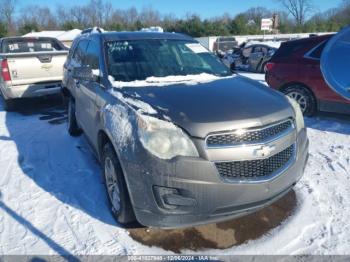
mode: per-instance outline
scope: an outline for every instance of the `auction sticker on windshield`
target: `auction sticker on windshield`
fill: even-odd
[[[186,44],[186,45],[189,49],[195,53],[206,53],[209,51],[200,44],[198,43],[188,43],[190,44]]]

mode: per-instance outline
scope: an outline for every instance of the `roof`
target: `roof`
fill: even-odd
[[[81,32],[81,30],[77,29],[72,29],[74,30],[66,31],[49,31],[33,32],[23,35],[23,37],[51,37],[56,38],[61,41],[73,41],[75,37],[77,37]]]
[[[82,30],[78,29],[72,29],[74,30],[67,31],[57,37],[58,40],[65,41],[71,41],[80,34]]]
[[[113,40],[130,40],[151,39],[164,39],[181,40],[185,40],[194,41],[194,39],[186,35],[177,33],[169,33],[149,32],[142,32],[138,31],[136,32],[109,32],[103,33],[101,34],[104,39],[108,41]]]
[[[314,43],[323,41],[328,39],[334,36],[336,34],[325,34],[327,35],[314,36],[306,38],[297,39],[295,40],[291,40],[284,43],[287,44],[291,44],[296,43],[294,44],[301,43]]]
[[[254,45],[259,45],[266,46],[272,48],[276,48],[278,49],[280,47],[281,43],[280,41],[261,41],[263,42],[255,41],[250,41],[244,46],[247,47]]]
[[[66,32],[64,31],[42,31],[40,32],[31,32],[24,35],[22,36],[25,37],[51,37],[56,38],[60,35]]]

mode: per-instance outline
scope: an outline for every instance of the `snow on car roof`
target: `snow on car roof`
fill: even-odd
[[[280,41],[262,41],[264,42],[256,41],[250,41],[244,46],[246,47],[254,45],[263,45],[278,49],[280,46],[282,42]]]

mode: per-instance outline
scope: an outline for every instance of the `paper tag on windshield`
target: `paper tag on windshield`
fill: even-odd
[[[189,49],[195,53],[208,53],[208,50],[201,45],[202,44],[196,43],[188,43],[190,44],[186,44],[186,45]]]

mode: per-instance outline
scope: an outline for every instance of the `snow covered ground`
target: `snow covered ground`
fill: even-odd
[[[90,150],[84,137],[72,138],[66,133],[66,113],[62,106],[36,106],[30,110],[14,113],[5,113],[0,101],[0,254],[70,254],[74,255],[89,254],[173,254],[157,246],[150,247],[134,240],[128,230],[118,226],[109,213],[106,195],[100,175],[101,170]],[[306,119],[310,141],[310,157],[304,177],[295,187],[296,205],[291,216],[282,221],[281,225],[267,231],[260,237],[224,250],[208,249],[196,251],[190,250],[192,244],[185,241],[182,253],[229,254],[350,254],[350,122],[347,117],[333,116],[318,116]],[[248,77],[263,81],[263,75],[244,73]],[[147,234],[146,229],[138,229]],[[232,233],[240,235],[240,231]]]

